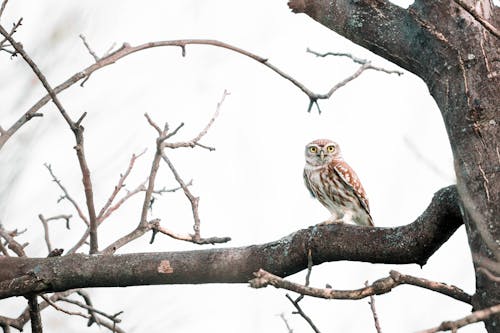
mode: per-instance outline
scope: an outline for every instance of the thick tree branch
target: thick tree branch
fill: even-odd
[[[22,295],[32,292],[62,291],[75,288],[92,287],[109,287],[156,284],[246,283],[253,277],[253,273],[261,268],[280,276],[289,276],[307,267],[307,253],[310,248],[316,265],[325,262],[344,260],[398,264],[416,263],[424,266],[428,259],[456,230],[462,223],[457,193],[455,186],[450,186],[437,192],[427,210],[412,224],[394,228],[368,228],[344,224],[318,225],[300,230],[277,241],[264,244],[235,248],[226,248],[179,252],[144,253],[117,255],[91,255],[77,254],[60,257],[42,258],[24,258],[0,257],[0,298]]]

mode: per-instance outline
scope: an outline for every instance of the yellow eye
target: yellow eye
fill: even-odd
[[[335,151],[335,147],[333,146],[327,146],[327,152],[332,153]]]
[[[309,146],[309,151],[312,153],[316,153],[317,151],[317,147],[313,146],[311,146],[310,148]]]

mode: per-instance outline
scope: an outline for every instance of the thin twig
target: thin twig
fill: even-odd
[[[194,238],[195,242],[199,241],[201,237],[200,234],[200,221],[198,209],[199,205],[199,197],[194,196],[184,182],[180,176],[172,163],[168,157],[162,152],[161,158],[166,162],[173,174],[176,180],[179,184],[183,190],[185,195],[190,202],[192,210],[194,222],[193,228],[194,232]]]
[[[161,226],[158,219],[151,223],[154,223],[153,230],[153,234],[150,243],[153,243],[155,235],[159,232],[172,238],[183,241],[194,243],[199,245],[208,244],[225,243],[230,241],[232,239],[229,237],[215,237],[203,238],[195,239],[194,235],[184,235],[178,234],[168,229]]]
[[[318,99],[328,99],[339,89],[344,86],[358,77],[366,70],[370,69],[383,72],[389,74],[396,74],[399,76],[403,74],[403,72],[395,70],[388,70],[381,67],[373,66],[370,61],[364,59],[358,58],[348,53],[340,53],[332,52],[320,53],[307,48],[306,51],[315,55],[318,57],[335,56],[340,56],[349,58],[354,62],[361,65],[353,74],[347,77],[343,80],[337,83],[325,94],[318,94],[308,95],[310,99],[310,103],[308,108],[308,112],[310,112],[313,105],[316,105],[319,113],[321,113],[318,102],[317,103]]]
[[[110,254],[115,252],[120,247],[141,236],[145,233],[153,228],[153,224],[148,222],[147,219],[148,210],[151,202],[154,189],[156,176],[158,171],[161,159],[161,146],[168,132],[168,124],[165,125],[163,130],[151,119],[147,113],[144,115],[151,126],[156,129],[159,135],[156,141],[156,150],[153,159],[144,198],[140,219],[136,228],[132,231],[109,245],[101,252],[105,254]]]
[[[370,301],[368,302],[370,306],[371,311],[374,319],[374,323],[377,333],[382,333],[382,330],[379,322],[378,315],[376,310],[375,301],[375,297],[372,295],[370,295]],[[368,281],[365,281],[365,286],[368,287]]]
[[[123,311],[121,311],[113,315],[108,314],[93,307],[78,301],[72,299],[66,298],[62,298],[59,300],[76,305],[80,307],[96,313],[101,315],[107,318],[116,323],[120,323],[121,319],[117,318],[119,315],[123,313]],[[91,316],[87,316],[88,319]]]
[[[287,329],[288,333],[293,333],[293,330],[289,324],[288,320],[286,318],[284,313],[280,313],[279,315],[280,317],[284,323]]]
[[[103,216],[111,205],[117,195],[123,187],[125,181],[129,175],[133,167],[136,160],[143,155],[146,151],[145,149],[144,151],[137,155],[133,154],[131,158],[128,166],[124,174],[121,174],[118,183],[115,187],[112,193],[105,204],[100,211],[97,216],[98,223],[102,222],[102,220],[104,220]]]
[[[58,311],[65,313],[65,314],[79,316],[88,319],[90,318],[90,315],[85,314],[81,312],[67,310],[63,308],[58,306],[55,302],[51,301],[50,298],[44,295],[41,295],[42,298],[52,307]]]
[[[49,229],[48,222],[52,220],[63,219],[66,221],[66,225],[69,230],[69,221],[72,216],[73,215],[63,215],[63,214],[47,218],[46,218],[41,214],[37,215],[42,223],[44,230],[45,240],[48,250],[50,254],[53,250],[50,240],[49,233]]]
[[[308,260],[307,273],[305,278],[305,282],[304,286],[307,287],[309,286],[310,282],[310,278],[312,271],[313,264],[312,257],[312,253],[311,249],[308,249]],[[296,302],[298,302],[302,300],[303,297],[304,299],[304,294],[300,294],[300,295],[296,300]]]
[[[83,127],[80,125],[86,113],[81,116],[76,123],[71,119],[59,100],[56,93],[38,67],[25,51],[22,45],[16,42],[2,26],[0,26],[0,33],[10,42],[12,46],[22,57],[31,68],[49,94],[52,100],[74,134],[75,136],[76,144],[75,148],[81,171],[89,217],[90,233],[90,254],[96,253],[98,249],[97,228],[97,224],[93,196],[92,183],[90,177],[90,173],[85,156],[84,149]]]
[[[136,52],[151,48],[162,47],[175,46],[183,48],[187,45],[208,45],[227,49],[250,58],[269,68],[280,76],[289,81],[309,97],[311,105],[316,104],[318,99],[324,99],[329,97],[323,94],[316,94],[294,78],[270,63],[267,59],[226,43],[215,40],[197,39],[187,39],[183,40],[177,40],[150,42],[136,46],[131,46],[125,43],[117,50],[99,59],[99,61],[76,73],[58,86],[54,87],[53,92],[57,94],[83,79],[88,79],[92,73],[100,69],[115,63],[120,59]],[[0,138],[0,150],[11,136],[31,118],[27,116],[35,113],[42,107],[51,100],[51,96],[47,95],[42,98],[9,127]]]
[[[31,295],[27,296],[30,312],[29,310],[30,316],[30,318],[32,333],[42,333],[43,331],[42,323],[40,313],[40,308],[37,300],[37,296],[34,294],[35,295]]]
[[[194,138],[188,141],[172,143],[168,142],[164,142],[162,145],[162,149],[164,147],[173,149],[187,147],[192,147],[199,146],[209,150],[213,152],[214,148],[205,146],[198,142],[206,135],[208,131],[215,121],[219,115],[221,107],[224,102],[226,97],[231,94],[224,89],[223,95],[221,99],[217,104],[216,110],[214,114],[211,118],[208,123],[202,131]],[[183,124],[181,124],[178,128],[165,138],[169,138],[177,133],[177,131],[181,128]]]
[[[0,239],[0,252],[2,252],[4,256],[8,256],[9,257],[10,255],[7,250],[3,244],[3,243]]]
[[[360,299],[374,295],[378,295],[390,292],[395,287],[404,284],[408,284],[420,287],[434,291],[471,305],[471,296],[459,288],[442,283],[436,282],[399,273],[395,271],[391,271],[389,276],[375,281],[369,286],[363,288],[352,290],[335,290],[327,288],[319,288],[307,287],[281,278],[261,269],[254,273],[255,278],[249,281],[251,287],[256,288],[261,288],[270,285],[275,287],[292,291],[305,295],[319,298],[332,299],[348,299],[355,300]]]
[[[434,333],[438,332],[451,330],[452,332],[456,332],[460,328],[470,324],[486,320],[492,315],[500,313],[500,304],[484,309],[476,311],[469,315],[460,319],[453,321],[446,321],[442,322],[439,326],[418,332],[421,333]]]
[[[67,199],[72,204],[76,211],[77,211],[78,215],[87,226],[89,225],[89,222],[87,218],[81,209],[78,204],[69,193],[65,187],[62,183],[56,176],[52,169],[51,165],[46,163],[44,163],[45,168],[46,167],[50,174],[53,180],[59,187],[63,192],[65,196],[61,196],[58,201],[60,201],[64,199]]]
[[[79,36],[83,43],[85,47],[92,57],[94,58],[95,62],[98,62],[100,59],[97,55],[91,48],[88,43],[85,36],[82,34],[79,35]]]
[[[0,19],[2,15],[7,4],[8,0],[4,0],[1,5],[0,10]]]
[[[9,249],[11,249],[17,256],[21,257],[25,257],[26,255],[24,251],[24,247],[27,245],[22,245],[19,243],[14,239],[15,235],[17,235],[17,229],[13,232],[8,232],[8,231],[4,229],[2,225],[0,225],[0,237],[3,237],[6,241]]]
[[[86,304],[91,307],[93,307],[93,305],[90,296],[86,291],[82,290],[78,290],[77,293],[80,296],[84,299],[85,303]],[[87,309],[90,317],[88,322],[87,325],[87,326],[91,326],[93,323],[98,321],[97,316],[96,318],[95,312],[91,309]]]
[[[300,306],[297,301],[295,301],[291,298],[289,294],[286,294],[287,299],[292,303],[297,310],[296,314],[298,314],[306,320],[306,321],[316,333],[320,333],[320,331],[315,325],[311,318],[306,314],[304,312]]]

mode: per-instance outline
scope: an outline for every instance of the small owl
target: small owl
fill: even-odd
[[[368,199],[359,179],[353,169],[343,160],[340,149],[337,143],[327,139],[318,139],[306,145],[305,157],[306,162],[303,174],[305,185],[313,197],[317,199],[329,210],[332,215],[325,223],[342,222],[353,222],[359,225],[369,226],[373,226],[373,222],[370,214]]]

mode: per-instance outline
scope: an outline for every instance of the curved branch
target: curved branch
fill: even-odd
[[[0,257],[0,298],[23,295],[32,292],[62,291],[75,288],[98,287],[109,287],[158,284],[247,283],[253,276],[253,272],[261,268],[279,276],[288,276],[306,268],[308,263],[307,256],[309,248],[316,264],[333,261],[346,260],[377,263],[400,264],[416,263],[423,266],[428,259],[456,230],[462,223],[456,186],[449,186],[438,191],[426,211],[414,222],[408,225],[392,228],[372,228],[343,224],[318,225],[303,229],[274,242],[237,248],[226,248],[192,251],[151,253],[141,253],[118,255],[94,255],[74,254],[61,257],[39,258],[24,258]]]
[[[472,304],[471,296],[456,286],[451,286],[444,283],[436,282],[425,279],[403,274],[393,270],[390,273],[388,277],[382,278],[375,281],[370,285],[367,284],[362,288],[351,290],[337,290],[329,288],[316,288],[292,282],[261,269],[254,274],[255,278],[249,281],[252,288],[262,288],[271,285],[277,288],[293,291],[300,294],[319,298],[330,299],[342,299],[357,300],[387,293],[396,287],[403,284],[413,285],[437,292],[468,304]]]

